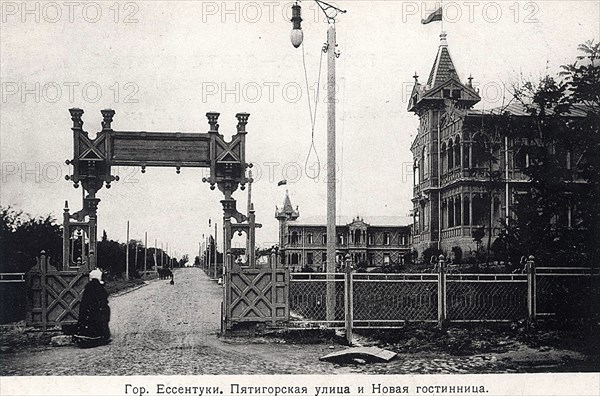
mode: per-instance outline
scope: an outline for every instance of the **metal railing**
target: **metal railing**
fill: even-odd
[[[25,277],[26,273],[0,273],[0,283],[24,283],[25,281]]]
[[[349,326],[349,319],[353,328],[384,328],[397,327],[411,321],[426,322],[436,322],[441,326],[448,322],[508,322],[523,319],[532,319],[558,315],[569,317],[587,317],[600,314],[597,302],[600,301],[600,271],[582,267],[536,267],[532,256],[528,262],[524,274],[459,274],[449,273],[443,256],[439,260],[435,273],[403,273],[395,274],[353,273],[341,273],[331,274],[336,290],[335,320],[327,322],[326,317],[326,285],[328,273],[294,273],[290,275],[289,296],[290,315],[295,326],[317,324],[338,328]]]

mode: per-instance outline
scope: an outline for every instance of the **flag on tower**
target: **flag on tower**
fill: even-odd
[[[422,19],[421,23],[423,24],[427,24],[436,21],[442,21],[443,14],[442,7],[439,7],[438,9],[431,14],[425,19]]]

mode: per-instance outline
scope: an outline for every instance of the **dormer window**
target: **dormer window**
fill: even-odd
[[[442,93],[443,98],[450,98],[451,92],[451,90],[449,89],[444,89],[443,88]]]
[[[459,89],[456,89],[452,90],[452,98],[455,99],[460,99],[461,97],[461,90]]]

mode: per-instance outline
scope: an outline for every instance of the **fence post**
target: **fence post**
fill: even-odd
[[[48,306],[47,283],[47,273],[48,271],[46,254],[44,250],[41,250],[39,259],[41,272],[40,283],[41,288],[42,322],[43,330],[46,331],[48,327]]]
[[[441,330],[444,327],[446,319],[446,293],[445,258],[443,254],[440,254],[437,266],[438,272],[438,326]]]
[[[528,293],[527,297],[528,301],[528,310],[529,320],[534,322],[536,315],[536,276],[535,259],[533,255],[530,255],[528,260],[526,264],[527,280],[528,286]]]
[[[353,287],[352,270],[351,261],[349,256],[347,256],[345,262],[345,284],[346,288],[345,295],[345,321],[346,339],[349,346],[352,346],[353,341],[352,337],[353,325]]]

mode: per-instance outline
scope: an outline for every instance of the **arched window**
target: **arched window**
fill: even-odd
[[[419,162],[417,159],[414,163],[413,170],[413,176],[414,186],[416,186],[422,181],[421,179],[419,167]]]
[[[469,205],[470,207],[470,197],[466,196],[463,203],[463,224],[466,225],[470,225],[471,223]]]
[[[313,242],[313,235],[312,233],[308,233],[307,236],[307,244],[312,244]]]
[[[448,171],[447,164],[446,145],[446,143],[443,143],[441,149],[441,168],[442,174],[447,172]]]
[[[294,265],[298,265],[299,263],[299,254],[297,253],[292,253],[291,258],[291,264]]]
[[[429,164],[428,151],[427,147],[424,147],[422,151],[422,168],[423,178],[426,179],[429,177]]]
[[[462,213],[461,208],[462,210],[461,196],[457,196],[455,199],[455,215],[456,221],[455,226],[460,226],[462,221]]]
[[[461,166],[461,145],[460,136],[455,137],[454,148],[454,158],[456,168]]]
[[[384,232],[383,239],[383,244],[387,246],[388,245],[390,245],[390,242],[391,240],[389,232]]]
[[[455,210],[454,204],[454,200],[452,197],[448,202],[448,227],[450,228],[455,226],[454,217],[454,208]]]
[[[361,242],[361,230],[358,229],[354,231],[354,243],[356,244],[360,244]]]
[[[452,170],[454,166],[454,152],[452,139],[450,139],[448,145],[447,151],[448,163],[448,171]]]

